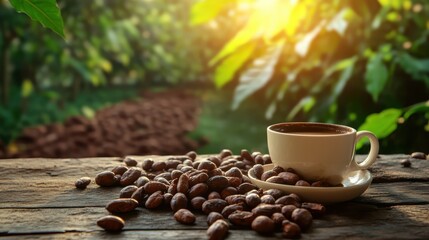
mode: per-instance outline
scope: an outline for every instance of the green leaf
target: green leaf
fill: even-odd
[[[269,47],[264,55],[255,59],[252,63],[241,75],[239,79],[239,84],[235,90],[235,91],[231,108],[234,110],[238,108],[242,101],[255,92],[264,86],[271,78],[274,72],[275,65],[276,65],[281,54],[283,47],[284,41],[280,41],[280,42]]]
[[[317,35],[318,35],[325,23],[323,20],[319,25],[315,27],[312,31],[306,34],[295,46],[295,52],[299,55],[303,57],[306,55],[309,49],[311,44]]]
[[[348,24],[348,23],[345,18],[347,13],[353,10],[350,9],[348,8],[342,10],[327,24],[326,29],[326,30],[331,31],[335,31],[341,36],[343,36],[347,28]]]
[[[418,59],[413,57],[407,53],[403,52],[403,53],[398,54],[398,59],[397,57],[398,62],[403,69],[414,78],[423,81],[429,88],[429,75],[428,77],[429,69],[429,59]]]
[[[82,110],[83,115],[88,118],[93,118],[95,115],[95,111],[91,108],[87,106],[83,106],[81,110]]]
[[[223,86],[230,81],[231,81],[234,75],[241,66],[248,60],[252,53],[255,47],[256,43],[250,43],[240,48],[240,49],[223,60],[221,64],[216,68],[215,73],[214,80],[217,87],[219,88]]]
[[[43,26],[49,28],[53,31],[59,35],[64,38],[64,26],[62,16],[57,4],[55,0],[10,0],[11,5],[19,12],[22,12],[28,15],[32,20],[40,22]]]
[[[27,79],[23,81],[21,92],[21,96],[25,98],[29,96],[30,96],[33,91],[33,86],[32,82],[28,79]]]
[[[216,17],[219,13],[221,11],[224,9],[225,5],[232,2],[231,0],[203,0],[196,3],[192,6],[191,13],[191,24],[196,25],[208,22],[209,21]]]
[[[289,113],[287,117],[285,118],[289,121],[293,119],[299,112],[300,110],[304,108],[307,112],[313,107],[316,101],[316,99],[312,96],[309,96],[302,98],[294,107]]]
[[[381,139],[386,137],[396,130],[397,126],[397,122],[402,113],[402,110],[393,108],[391,108],[382,111],[382,112],[374,114],[367,116],[365,121],[358,129],[359,131],[364,130],[370,131],[374,133],[377,137],[377,138]],[[362,147],[365,141],[362,139],[357,143],[356,148],[358,149]]]
[[[380,94],[383,90],[388,80],[389,76],[387,68],[383,62],[383,56],[381,53],[377,53],[369,59],[366,68],[365,76],[366,88],[367,92],[370,93],[374,101],[377,102]]]
[[[404,119],[406,120],[412,115],[415,113],[420,112],[425,112],[429,113],[429,99],[428,101],[415,104],[409,107],[407,111],[404,114]]]

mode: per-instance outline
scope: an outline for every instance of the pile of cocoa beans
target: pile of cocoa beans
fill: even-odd
[[[184,154],[205,144],[206,139],[194,140],[189,138],[188,133],[196,128],[200,109],[200,103],[197,97],[178,91],[168,91],[159,93],[145,93],[141,98],[126,101],[112,105],[97,111],[93,119],[80,116],[69,117],[64,123],[58,123],[25,128],[13,144],[13,148],[7,146],[0,141],[0,158],[40,157],[47,158],[113,157],[129,155],[159,155]]]
[[[342,183],[335,185],[333,185],[325,181],[317,181],[311,182],[300,177],[293,168],[287,168],[286,170],[279,166],[275,166],[272,170],[264,171],[264,170],[261,164],[255,164],[251,170],[253,171],[255,177],[260,180],[272,183],[281,184],[292,185],[306,187],[343,187]]]
[[[102,187],[123,186],[118,197],[107,204],[106,209],[113,214],[129,212],[138,207],[150,209],[163,208],[168,208],[172,210],[174,219],[181,224],[194,224],[196,220],[194,212],[201,212],[207,215],[208,228],[207,233],[209,239],[224,239],[227,235],[230,227],[250,228],[260,234],[271,234],[281,231],[286,238],[296,238],[311,227],[313,219],[324,214],[326,208],[321,204],[304,202],[295,194],[288,194],[276,189],[263,190],[252,184],[247,176],[247,171],[257,164],[261,165],[271,163],[269,155],[257,152],[251,153],[246,150],[242,150],[240,155],[233,155],[230,150],[225,149],[215,156],[196,161],[198,155],[192,151],[183,156],[170,157],[165,161],[154,161],[146,158],[142,163],[142,168],[137,167],[138,162],[130,158],[123,159],[126,166],[118,166],[109,171],[100,172],[95,178],[95,183]],[[98,225],[107,231],[120,231],[125,225],[124,220],[119,217],[110,215],[103,217],[97,221]],[[90,179],[84,177],[76,181],[75,186],[83,189],[90,183]]]

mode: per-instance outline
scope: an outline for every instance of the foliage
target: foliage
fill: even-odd
[[[55,1],[25,1],[11,0],[12,6],[4,0],[0,0],[0,65],[5,67],[4,71],[0,68],[0,102],[2,109],[1,126],[8,120],[8,127],[2,137],[3,142],[11,142],[23,127],[58,120],[58,118],[48,114],[47,121],[41,121],[43,112],[32,112],[32,115],[27,115],[30,108],[39,104],[33,101],[34,96],[54,95],[61,101],[54,101],[54,104],[65,104],[79,100],[81,93],[103,87],[119,88],[123,86],[133,86],[137,89],[171,85],[202,80],[206,70],[202,63],[208,61],[213,54],[209,49],[200,50],[196,45],[209,45],[217,38],[204,34],[200,34],[201,31],[213,31],[207,26],[191,28],[188,20],[190,6],[195,0],[187,0],[174,3],[168,0],[152,1],[148,0],[110,1],[97,0],[91,1],[68,1],[58,0],[59,13]],[[22,14],[17,14],[12,5],[61,35],[66,35],[63,39],[40,27],[38,23],[30,20]],[[50,17],[44,18],[37,14],[39,9]],[[34,119],[21,122],[22,114]],[[64,19],[65,34],[63,34],[61,15]],[[29,8],[30,4],[35,4],[35,8]],[[49,19],[56,24],[49,25]],[[80,110],[75,114],[83,114]],[[23,105],[29,105],[28,109]]]
[[[56,0],[10,0],[10,2],[15,9],[19,12],[22,12],[26,14],[34,20],[40,22],[44,26],[50,29],[58,34],[64,38],[64,26],[60,11],[57,5]]]
[[[252,96],[260,99],[266,106],[266,117],[271,118],[275,114],[287,115],[286,120],[298,120],[336,122],[357,126],[361,125],[360,129],[373,130],[381,139],[388,136],[397,128],[397,122],[403,123],[409,118],[404,118],[408,108],[425,105],[429,95],[429,45],[427,38],[429,34],[429,5],[426,1],[396,0],[363,1],[313,0],[290,1],[286,0],[235,0],[225,1],[203,0],[193,7],[192,21],[199,24],[216,21],[223,12],[228,12],[232,23],[237,19],[247,18],[240,29],[219,51],[210,63],[216,67],[214,81],[218,87],[236,86],[231,108],[236,109],[244,100]],[[425,119],[429,127],[429,110],[425,107],[417,114]],[[203,11],[201,6],[213,4],[217,4],[215,8]],[[279,54],[273,54],[273,46],[278,46]]]

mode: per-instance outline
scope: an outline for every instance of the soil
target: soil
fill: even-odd
[[[144,93],[140,99],[122,102],[103,109],[97,112],[94,118],[90,119],[80,116],[71,117],[63,123],[39,126],[24,129],[21,136],[16,141],[17,150],[12,153],[0,150],[0,158],[44,157],[49,158],[69,158],[115,156],[156,154],[157,155],[172,155],[183,154],[191,150],[195,150],[205,143],[204,139],[195,141],[189,138],[188,133],[196,128],[201,105],[198,98],[178,91],[170,91],[158,93]]]

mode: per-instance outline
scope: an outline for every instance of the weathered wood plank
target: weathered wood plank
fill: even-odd
[[[311,232],[316,232],[321,228],[357,228],[354,230],[349,229],[349,232],[357,232],[362,231],[369,226],[378,226],[374,230],[378,232],[393,226],[404,231],[413,231],[422,227],[429,228],[429,205],[410,205],[387,207],[379,207],[363,204],[348,203],[328,207],[328,213],[320,219],[315,219]],[[108,214],[108,212],[102,208],[75,208],[71,209],[61,208],[56,209],[0,209],[0,216],[4,216],[0,219],[0,234],[28,234],[38,232],[52,233],[67,232],[79,232],[94,231],[101,230],[96,225],[97,219]],[[127,221],[124,230],[203,230],[207,229],[206,220],[206,216],[196,212],[197,220],[195,225],[189,226],[180,224],[175,221],[170,211],[166,210],[151,211],[140,208],[131,213],[119,215]]]
[[[4,181],[16,179],[22,179],[46,177],[56,177],[75,176],[73,177],[89,176],[93,177],[99,172],[113,168],[114,166],[121,165],[121,158],[84,158],[80,159],[6,159],[0,160],[0,181]],[[414,181],[429,181],[429,161],[426,160],[412,159],[412,168],[404,168],[400,165],[400,161],[409,157],[409,155],[380,155],[380,157],[371,169],[374,178],[374,182]],[[141,165],[141,161],[146,158],[151,158],[155,160],[164,160],[171,156],[138,156],[137,158]],[[210,155],[199,155],[200,160]],[[362,159],[366,156],[358,155],[357,159]]]
[[[373,182],[376,183],[386,182],[409,181],[429,181],[429,160],[414,159],[410,159],[410,155],[399,154],[397,155],[380,155],[380,157],[376,162],[370,169],[373,176]],[[411,168],[405,168],[400,164],[401,160],[407,159],[409,157],[412,164]],[[359,155],[356,159],[362,159],[366,156]]]
[[[85,190],[77,189],[73,186],[75,178],[69,178],[47,179],[49,180],[39,179],[33,179],[29,182],[25,182],[21,180],[4,181],[0,181],[1,190],[0,193],[0,208],[45,208],[68,207],[90,207],[95,206],[104,207],[107,202],[119,196],[120,187],[108,188],[102,188],[93,183]],[[429,182],[398,182],[392,183],[372,184],[368,190],[360,197],[353,201],[357,202],[379,205],[418,204],[429,204]]]

